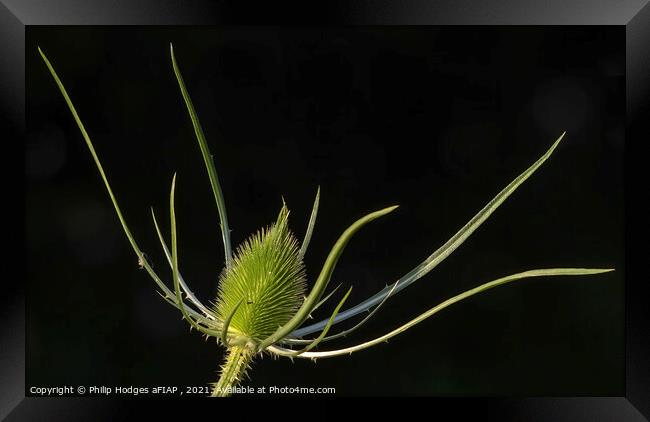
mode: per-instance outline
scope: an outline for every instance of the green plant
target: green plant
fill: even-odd
[[[338,260],[353,235],[366,224],[393,211],[398,206],[391,206],[368,214],[355,222],[343,232],[331,250],[311,290],[305,295],[307,285],[303,261],[315,225],[319,204],[320,189],[318,188],[304,239],[300,243],[288,228],[289,211],[284,203],[275,223],[251,236],[232,253],[228,223],[223,195],[209,148],[170,44],[172,67],[191,120],[209,178],[218,211],[225,254],[225,266],[219,278],[218,293],[214,306],[206,306],[190,291],[179,270],[175,209],[174,205],[176,176],[172,178],[170,196],[171,251],[164,239],[152,208],[151,214],[162,248],[172,270],[173,290],[169,289],[156,273],[139,247],[127,225],[90,138],[64,86],[44,53],[39,51],[65,100],[92,155],[124,231],[137,257],[140,267],[145,269],[159,287],[164,300],[178,308],[191,327],[208,337],[213,337],[228,350],[219,381],[213,387],[213,396],[228,395],[249,368],[254,357],[264,353],[280,356],[315,359],[350,354],[376,345],[397,335],[452,304],[489,289],[525,278],[566,275],[588,275],[614,271],[610,269],[560,268],[530,270],[496,279],[446,300],[412,320],[380,337],[343,349],[324,351],[311,351],[322,343],[354,332],[373,316],[389,298],[428,273],[456,249],[530,176],[547,160],[565,135],[561,135],[541,157],[500,192],[448,241],[403,277],[354,307],[340,312],[351,292],[350,288],[327,319],[307,326],[303,326],[313,311],[329,299],[337,289],[324,295]],[[334,325],[371,309],[373,310],[352,328],[328,335]],[[303,338],[319,331],[318,337],[307,339]]]

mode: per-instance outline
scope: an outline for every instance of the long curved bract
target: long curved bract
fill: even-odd
[[[340,313],[335,320],[334,324],[348,319],[363,312],[380,303],[389,293],[396,283],[398,284],[393,295],[407,287],[428,273],[447,257],[467,239],[502,203],[548,159],[566,134],[564,131],[543,156],[517,177],[481,209],[473,218],[445,243],[415,268],[395,282],[387,286],[376,294],[357,305]],[[296,330],[290,334],[289,338],[299,338],[322,329],[328,323],[324,320]]]
[[[211,154],[203,131],[189,94],[187,90],[179,68],[174,55],[173,45],[170,42],[170,51],[173,69],[191,120],[206,168],[213,192],[214,197],[217,205],[224,248],[226,265],[229,266],[232,258],[232,250],[230,237],[230,233],[223,194],[215,167],[212,154]]]
[[[540,269],[527,271],[503,277],[481,285],[475,288],[462,293],[443,302],[432,308],[405,324],[384,335],[357,345],[336,350],[316,352],[306,352],[296,356],[313,359],[322,358],[326,358],[349,354],[366,349],[375,345],[385,342],[428,318],[443,309],[449,306],[482,292],[508,283],[527,278],[545,276],[553,276],[590,275],[615,271],[612,269],[595,269],[573,268],[558,268],[554,269]],[[269,352],[284,356],[294,356],[295,351],[277,346],[272,346],[267,349]]]

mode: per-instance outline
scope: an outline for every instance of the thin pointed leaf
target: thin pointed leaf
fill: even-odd
[[[349,354],[368,348],[386,341],[405,331],[428,318],[443,309],[449,306],[472,296],[490,289],[499,286],[518,280],[531,277],[550,276],[581,275],[590,275],[604,273],[614,271],[613,269],[595,269],[573,268],[558,268],[554,269],[544,269],[532,270],[507,276],[484,284],[453,297],[443,302],[398,328],[382,336],[355,346],[337,350],[318,352],[306,352],[298,357],[317,359]],[[289,356],[294,351],[274,346],[267,349],[269,352]]]
[[[196,112],[176,61],[172,44],[170,42],[170,52],[172,61],[172,65],[180,90],[188,111],[207,171],[217,206],[220,220],[220,225],[224,246],[226,265],[230,266],[232,254],[230,235],[224,197],[222,191],[214,164],[212,153],[211,154]]]
[[[299,255],[302,259],[306,253],[309,244],[311,239],[317,215],[319,205],[320,185],[317,190],[317,191],[309,221],[306,233],[299,252]]]
[[[307,319],[314,307],[320,300],[323,293],[327,286],[336,265],[345,247],[355,233],[366,224],[393,211],[398,206],[392,206],[387,208],[371,213],[361,218],[354,223],[347,229],[343,233],[337,241],[330,252],[316,281],[310,293],[297,312],[286,324],[281,327],[273,334],[261,342],[257,349],[261,351],[270,345],[284,338]]]
[[[102,165],[96,152],[89,136],[63,84],[50,62],[39,46],[38,50],[50,73],[54,79],[72,115],[93,158],[110,198],[121,225],[126,236],[139,261],[153,280],[168,297],[173,297],[171,290],[166,286],[155,272],[143,254],[126,223]]]
[[[334,319],[352,291],[352,287],[347,291],[347,292],[334,310],[329,319],[327,324],[324,329],[321,333],[316,339],[312,340],[310,344],[304,348],[293,353],[292,356],[298,356],[315,348],[325,337],[331,327],[333,323]]]
[[[339,314],[334,323],[338,323],[365,311],[381,302],[396,283],[400,283],[394,293],[397,293],[428,273],[454,251],[529,177],[549,158],[566,133],[565,131],[553,144],[543,156],[516,178],[500,192],[464,226],[442,246],[420,264],[396,282],[386,287],[376,294],[357,305]],[[299,338],[322,329],[328,321],[324,320],[299,329],[291,333],[290,338]]]
[[[207,316],[215,321],[216,317],[213,312],[203,305],[201,301],[193,294],[185,282],[182,276],[179,271],[179,280],[182,288],[186,295],[189,300],[193,303]],[[162,235],[161,231],[158,224],[153,208],[151,208],[151,213],[155,228],[157,234],[165,255],[171,268],[173,264],[171,255]]]

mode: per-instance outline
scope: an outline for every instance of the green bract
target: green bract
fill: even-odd
[[[405,331],[446,307],[488,289],[526,278],[567,275],[588,275],[608,272],[614,269],[558,268],[529,270],[499,278],[452,297],[384,335],[357,345],[335,350],[313,351],[319,344],[354,332],[373,316],[387,300],[432,270],[458,247],[528,178],[548,159],[564,137],[564,132],[543,155],[500,192],[449,240],[405,275],[371,297],[344,311],[340,311],[350,294],[350,287],[326,320],[303,326],[313,311],[333,296],[338,287],[323,297],[342,252],[355,233],[368,223],[393,211],[398,206],[392,206],[370,213],[356,221],[342,233],[329,254],[309,293],[305,296],[307,285],[303,261],[316,221],[320,197],[318,189],[303,241],[299,243],[290,230],[288,224],[289,211],[284,204],[275,223],[251,236],[232,253],[225,203],[214,163],[196,112],[183,80],[172,48],[170,49],[172,66],[197,139],[211,185],[217,208],[225,254],[224,267],[219,279],[217,298],[213,307],[205,306],[191,291],[180,273],[176,230],[175,199],[176,175],[172,179],[170,195],[170,252],[152,208],[152,217],[161,245],[172,271],[173,292],[157,275],[136,242],[126,223],[91,140],[61,81],[47,58],[39,48],[40,53],[68,106],[92,155],[124,231],[138,259],[139,265],[146,270],[161,290],[161,296],[180,311],[189,324],[207,337],[213,337],[228,349],[227,358],[222,366],[220,380],[213,385],[213,396],[229,395],[232,387],[238,383],[249,368],[254,357],[264,353],[281,356],[317,359],[349,354],[377,345]],[[333,325],[371,310],[366,317],[351,328],[327,336]],[[303,337],[321,331],[315,339]]]

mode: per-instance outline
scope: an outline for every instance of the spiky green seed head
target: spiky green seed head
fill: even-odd
[[[300,247],[298,241],[288,228],[288,209],[283,205],[276,222],[269,227],[260,230],[245,241],[237,248],[230,266],[224,269],[220,276],[215,312],[222,321],[231,316],[229,331],[236,333],[237,340],[257,343],[271,335],[281,326],[288,322],[303,302],[306,286],[306,278],[304,265],[299,253]]]

